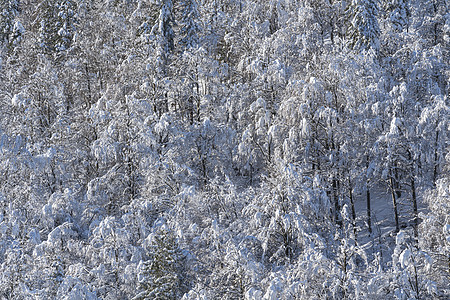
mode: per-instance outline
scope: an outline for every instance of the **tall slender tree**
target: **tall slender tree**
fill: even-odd
[[[364,50],[372,49],[377,50],[379,47],[379,37],[380,31],[377,18],[379,9],[378,6],[378,1],[374,0],[352,0],[347,8],[348,28],[348,34],[350,45],[355,49],[366,49]]]

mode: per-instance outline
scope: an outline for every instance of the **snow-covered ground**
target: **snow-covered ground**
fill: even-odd
[[[355,198],[355,207],[357,218],[357,227],[358,225],[357,238],[358,243],[370,254],[381,252],[384,262],[390,261],[393,250],[395,246],[395,239],[396,235],[395,228],[395,222],[392,198],[387,186],[379,185],[371,189],[371,195],[372,233],[369,234],[367,219],[367,205],[365,192],[357,194]],[[404,192],[402,196],[398,200],[398,207],[400,230],[409,231],[413,234],[412,220],[413,216],[412,202],[409,194]],[[422,197],[418,195],[418,205],[419,213],[427,211],[425,204],[421,201]]]

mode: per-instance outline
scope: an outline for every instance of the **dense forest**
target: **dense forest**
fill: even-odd
[[[450,17],[448,0],[0,0],[0,299],[253,299],[450,299],[450,104]]]

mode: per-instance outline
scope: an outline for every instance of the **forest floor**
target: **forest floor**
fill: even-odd
[[[369,233],[367,221],[367,206],[365,193],[357,194],[355,198],[355,207],[357,218],[357,239],[358,243],[366,252],[369,256],[368,259],[372,261],[375,253],[379,253],[384,263],[391,261],[391,257],[396,244],[395,221],[394,216],[393,205],[391,195],[387,188],[380,185],[371,190],[372,234]],[[411,197],[408,193],[404,193],[398,200],[398,209],[400,230],[409,231],[413,236],[413,225],[412,227],[413,214]],[[418,208],[419,212],[428,212],[425,203],[423,203],[421,193],[418,194]]]

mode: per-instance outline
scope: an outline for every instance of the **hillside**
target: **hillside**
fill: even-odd
[[[0,0],[0,299],[450,299],[450,145],[449,141],[450,51],[450,12],[446,0],[227,0]]]

